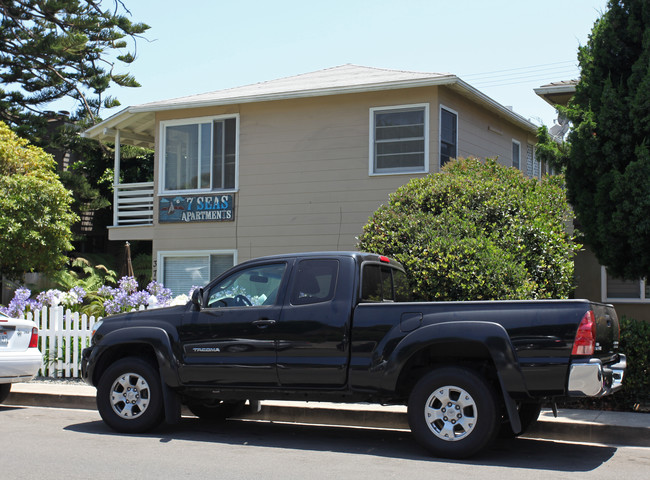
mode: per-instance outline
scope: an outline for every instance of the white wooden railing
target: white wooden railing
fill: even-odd
[[[141,183],[121,184],[115,185],[114,206],[114,226],[153,225],[154,193],[154,182],[143,182]]]
[[[39,348],[43,355],[43,366],[37,375],[46,377],[73,378],[80,376],[80,369],[81,353],[83,349],[90,345],[92,327],[98,319],[93,316],[81,315],[77,312],[73,313],[60,307],[43,308],[42,310],[27,314],[26,318],[34,321],[39,329]]]

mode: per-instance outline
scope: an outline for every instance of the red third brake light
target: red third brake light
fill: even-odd
[[[390,263],[390,259],[388,257],[384,256],[380,256],[379,258],[380,262],[385,263]]]
[[[593,355],[595,351],[596,335],[596,323],[594,314],[591,309],[584,314],[577,331],[574,342],[572,351],[572,355]]]
[[[29,346],[29,348],[38,348],[38,328],[34,327],[33,326]]]

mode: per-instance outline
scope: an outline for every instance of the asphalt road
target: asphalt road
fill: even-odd
[[[493,480],[526,479],[648,479],[650,463],[650,448],[579,444],[530,439],[518,439],[499,443],[471,460],[459,461],[432,458],[414,442],[409,432],[360,428],[311,426],[251,421],[231,421],[218,425],[208,425],[195,418],[184,418],[179,425],[160,429],[144,435],[116,435],[104,425],[95,411],[36,407],[1,407],[0,411],[0,478],[20,479],[63,478],[109,478],[276,479],[368,479],[471,478]]]

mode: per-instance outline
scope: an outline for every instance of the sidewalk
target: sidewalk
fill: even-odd
[[[644,413],[611,412],[584,410],[565,410],[559,410],[559,418],[554,418],[551,410],[543,410],[539,420],[523,437],[593,443],[602,443],[625,446],[650,446],[650,414]],[[260,413],[246,413],[242,418],[272,421],[381,428],[408,429],[405,407],[396,406],[390,407],[362,404],[340,404],[317,402],[262,401]],[[88,409],[95,410],[95,388],[87,385],[32,382],[13,384],[10,395],[4,405],[16,405]]]

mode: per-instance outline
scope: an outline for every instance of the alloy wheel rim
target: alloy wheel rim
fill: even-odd
[[[111,406],[114,412],[122,418],[129,420],[139,418],[145,412],[148,407],[150,398],[150,389],[148,383],[142,375],[135,373],[125,373],[117,378],[112,385],[110,395]]]
[[[442,386],[434,391],[428,398],[424,408],[424,417],[429,430],[439,439],[450,442],[462,440],[472,433],[476,426],[477,418],[477,409],[475,400],[466,390],[456,386]]]

